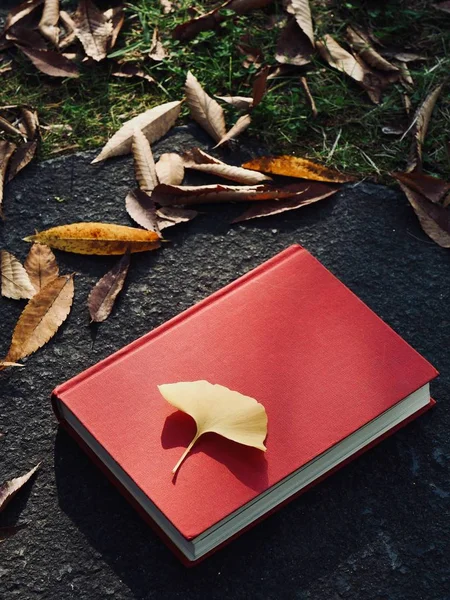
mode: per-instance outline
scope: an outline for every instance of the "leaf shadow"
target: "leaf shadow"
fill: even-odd
[[[185,460],[189,460],[189,456],[202,452],[207,454],[215,460],[221,463],[242,483],[256,492],[260,492],[266,489],[268,485],[268,465],[265,455],[261,450],[240,444],[213,433],[205,433],[198,440]],[[180,411],[176,411],[168,416],[164,424],[161,436],[161,444],[164,449],[178,447],[182,449],[188,446],[195,434],[196,428],[194,420],[188,415]],[[172,481],[176,484],[176,475]]]

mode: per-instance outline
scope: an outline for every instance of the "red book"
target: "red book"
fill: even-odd
[[[436,370],[303,248],[294,245],[212,295],[54,390],[53,399],[56,415],[137,508],[177,552],[185,563],[195,563],[316,482],[431,406],[429,383],[437,374]],[[201,436],[173,480],[171,471],[197,430],[193,419],[170,406],[160,394],[157,385],[204,379],[252,397],[265,406],[268,417],[267,453],[212,434]]]

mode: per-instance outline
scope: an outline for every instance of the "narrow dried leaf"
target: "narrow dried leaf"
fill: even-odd
[[[149,75],[142,69],[135,65],[130,63],[125,63],[127,64],[120,65],[120,67],[111,73],[114,76],[126,78],[138,77],[146,80],[151,83],[155,82],[154,78]]]
[[[164,207],[156,210],[158,218],[158,225],[160,230],[176,225],[180,223],[187,222],[191,220],[196,217],[199,213],[194,210],[186,209],[175,207]]]
[[[75,34],[75,24],[71,16],[65,11],[61,10],[60,13],[60,20],[64,27],[65,33],[64,37],[59,40],[58,46],[60,50],[67,48],[75,42],[77,38]]]
[[[24,264],[25,269],[34,288],[38,292],[44,288],[55,279],[59,276],[59,270],[55,256],[48,246],[36,243],[31,247]]]
[[[259,105],[266,92],[267,78],[269,73],[270,67],[266,65],[256,76],[253,85],[253,90],[252,99],[253,97],[252,107],[254,108]]]
[[[104,15],[107,20],[111,22],[112,28],[112,33],[108,45],[108,50],[110,50],[114,47],[124,22],[124,15],[123,6],[119,5],[104,12]]]
[[[88,222],[89,223],[75,223],[68,225],[58,226],[25,238],[24,241],[41,243],[53,248],[70,252],[81,254],[108,255],[117,255],[126,253],[129,248],[132,253],[156,249],[160,246],[159,237],[156,233],[135,228],[120,225]]]
[[[261,203],[253,203],[250,208],[232,222],[236,223],[256,218],[263,217],[297,209],[327,198],[335,194],[340,189],[336,186],[332,187],[319,182],[303,182],[304,192],[296,197],[283,200],[272,201]]]
[[[450,211],[446,208],[438,204],[434,204],[419,193],[413,190],[399,181],[400,186],[406,195],[418,218],[422,228],[427,235],[440,246],[446,248],[450,248]]]
[[[224,185],[218,184],[198,186],[173,186],[161,184],[154,189],[152,196],[153,201],[162,206],[171,206],[188,205],[205,203],[238,202],[253,201],[257,202],[294,197],[304,192],[303,186],[296,184],[287,185],[276,188],[267,185],[241,186]]]
[[[57,77],[69,77],[74,78],[79,77],[79,72],[76,65],[62,55],[54,51],[35,50],[31,48],[27,48],[23,46],[18,46],[23,53],[29,58],[38,70],[50,76]]]
[[[139,189],[136,189],[129,192],[126,198],[126,209],[130,217],[137,223],[148,230],[159,234],[158,219],[154,202],[151,196]]]
[[[128,252],[122,256],[112,269],[101,278],[89,294],[88,301],[88,307],[91,318],[91,322],[102,322],[106,320],[111,313],[113,307],[116,299],[123,287],[127,275],[130,262],[130,253]]]
[[[301,84],[305,92],[308,102],[310,106],[313,117],[313,118],[317,118],[318,113],[314,99],[310,91],[306,77],[301,76],[300,80]]]
[[[44,0],[26,0],[18,6],[12,9],[9,13],[6,19],[4,28],[4,32],[8,31],[11,27],[26,17],[31,13],[37,8],[43,4]]]
[[[277,42],[275,56],[276,60],[280,63],[289,65],[302,66],[311,62],[311,58],[313,54],[314,49],[308,37],[300,28],[295,19],[290,19],[281,32]]]
[[[263,182],[270,181],[271,178],[258,172],[227,164],[207,154],[198,148],[194,148],[187,152],[183,155],[185,168],[192,169],[227,179],[244,184],[257,184]]]
[[[0,219],[3,213],[2,209],[3,197],[3,191],[7,168],[11,157],[16,148],[16,145],[8,141],[0,140]]]
[[[417,53],[403,52],[395,52],[391,53],[383,53],[387,56],[398,60],[405,63],[419,61],[423,61],[428,60],[426,56],[415,54]]]
[[[45,0],[42,17],[39,24],[39,30],[45,38],[46,38],[57,47],[59,40],[59,29],[58,25],[59,17],[59,0]]]
[[[26,474],[20,477],[15,478],[5,482],[5,483],[0,486],[0,512],[4,510],[6,506],[23,486],[27,483],[37,470],[41,464],[38,464]]]
[[[113,30],[112,22],[99,10],[91,0],[80,0],[77,10],[73,16],[73,20],[75,24],[75,34],[83,45],[86,55],[92,58],[96,61],[100,61],[106,57],[109,47],[109,43],[112,36]]]
[[[10,160],[9,165],[6,182],[7,180],[8,184],[18,173],[30,163],[34,156],[36,152],[38,143],[37,140],[34,140],[21,145],[15,151],[13,155]]]
[[[226,135],[226,129],[224,115],[222,107],[204,91],[200,84],[193,74],[189,71],[186,78],[185,90],[188,104],[192,118],[211,135],[211,136],[217,143]]]
[[[157,106],[127,121],[112,137],[103,148],[101,152],[92,162],[95,163],[110,157],[126,154],[131,151],[132,140],[135,129],[140,129],[146,136],[150,144],[151,144],[166,134],[176,121],[181,109],[181,101],[174,101]]]
[[[411,75],[411,73],[406,64],[407,63],[399,62],[400,80],[400,82],[406,89],[410,90],[414,85],[414,81]]]
[[[369,37],[362,31],[355,27],[348,26],[347,29],[347,38],[350,45],[358,55],[362,58],[365,63],[378,70],[390,72],[398,72],[398,68],[381,56],[371,45]]]
[[[251,117],[247,114],[240,117],[233,126],[219,141],[214,148],[216,148],[233,139],[240,135],[240,134],[247,129],[251,122]]]
[[[152,60],[157,61],[162,61],[167,57],[167,53],[159,37],[159,33],[157,28],[154,29],[152,40],[152,44],[150,49],[148,55]]]
[[[422,148],[428,128],[432,113],[439,95],[442,89],[442,85],[439,85],[430,92],[416,111],[413,120],[414,125],[413,132],[413,136],[414,138],[411,147],[406,171],[410,172],[421,169],[422,165]]]
[[[139,186],[144,192],[151,192],[158,183],[158,180],[153,156],[150,145],[146,137],[141,130],[137,129],[134,132],[132,144],[132,151],[134,159],[135,176]]]
[[[416,173],[407,173],[395,172],[397,173],[392,173],[393,177],[406,186],[416,192],[422,195],[427,199],[434,203],[438,203],[443,200],[446,195],[450,190],[450,183],[438,178],[420,172]]]
[[[322,58],[331,66],[345,73],[358,82],[363,83],[367,70],[348,52],[343,48],[329,35],[325,35],[316,45]]]
[[[352,181],[351,177],[344,175],[333,169],[325,167],[306,159],[286,155],[277,157],[260,157],[247,162],[242,165],[244,168],[251,169],[268,173],[317,181],[341,183]]]
[[[302,32],[307,36],[312,46],[314,46],[314,37],[313,28],[310,5],[309,4],[309,0],[287,0],[287,12],[294,15],[297,23]]]
[[[219,99],[223,101],[237,109],[247,111],[252,107],[253,103],[253,98],[249,97],[237,96],[215,96]]]
[[[14,299],[29,299],[33,297],[36,292],[25,269],[16,257],[5,250],[0,250],[1,264],[1,290],[2,296]]]
[[[19,24],[12,27],[6,32],[6,39],[16,45],[22,45],[37,50],[47,50],[47,44],[45,40],[39,32],[19,23]]]
[[[264,407],[254,399],[220,385],[212,384],[207,381],[202,381],[187,382],[159,385],[158,389],[167,402],[193,418],[197,426],[197,431],[195,436],[172,471],[175,473],[199,437],[207,432],[215,433],[233,441],[265,451],[266,449],[264,442],[267,435],[267,415]]]
[[[23,135],[21,131],[17,128],[12,125],[8,120],[0,116],[0,130],[4,131],[9,134],[21,137],[23,137]]]
[[[36,111],[27,107],[21,107],[21,113],[23,120],[27,137],[30,140],[34,140],[38,136],[39,132],[39,122],[38,115]]]
[[[155,166],[158,179],[160,183],[172,185],[180,185],[184,178],[184,161],[177,153],[166,153],[161,155],[159,160]]]
[[[5,541],[9,538],[13,536],[21,530],[27,526],[27,524],[23,523],[25,524],[21,524],[10,526],[4,527],[0,527],[0,543]]]
[[[18,367],[23,368],[24,366],[23,364],[12,362],[0,360],[0,370],[4,368],[14,367]],[[1,436],[3,434],[0,434],[0,438]]]

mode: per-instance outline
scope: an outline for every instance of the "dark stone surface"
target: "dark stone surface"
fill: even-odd
[[[157,252],[134,256],[126,288],[109,320],[99,328],[93,345],[85,301],[92,285],[112,264],[114,259],[57,253],[62,272],[76,271],[76,295],[72,313],[54,339],[26,361],[26,369],[9,371],[0,377],[1,479],[16,475],[43,460],[37,480],[3,513],[0,524],[29,520],[30,526],[0,547],[0,587],[4,600],[52,599],[210,599],[234,598],[271,599],[444,600],[450,598],[450,418],[448,406],[449,299],[450,254],[432,243],[422,232],[405,198],[391,189],[365,183],[348,187],[335,198],[301,210],[234,227],[227,224],[243,207],[225,206],[166,232],[170,242]],[[437,407],[194,569],[185,570],[69,437],[58,429],[49,402],[51,388],[181,311],[296,241],[306,247],[443,373],[432,385]],[[134,179],[131,160],[126,158],[92,166],[89,153],[31,165],[6,189],[5,222],[0,225],[2,245],[24,260],[28,247],[21,238],[37,229],[79,220],[99,220],[130,224],[123,200]],[[0,351],[4,354],[23,303],[0,298]],[[197,144],[187,129],[182,129],[155,146],[155,154]],[[228,160],[241,158],[231,152]]]

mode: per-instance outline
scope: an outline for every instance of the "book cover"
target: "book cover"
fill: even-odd
[[[74,414],[95,439],[162,512],[185,539],[191,540],[335,445],[426,384],[437,375],[437,371],[310,254],[299,246],[292,246],[265,263],[91,368],[55,389],[54,396]],[[266,407],[268,418],[267,453],[243,446],[213,434],[206,434],[199,439],[174,480],[171,470],[195,433],[195,424],[190,417],[174,409],[162,397],[157,388],[160,384],[201,379],[220,384],[255,398]]]

